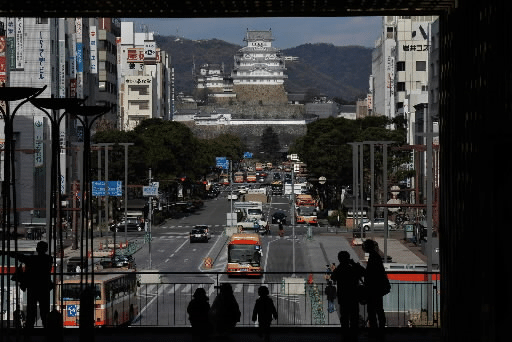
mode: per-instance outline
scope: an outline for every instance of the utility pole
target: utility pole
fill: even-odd
[[[149,196],[149,202],[148,219],[148,223],[147,227],[149,236],[149,248],[148,246],[149,252],[149,269],[152,269],[152,265],[151,248],[151,239],[152,211],[152,196]],[[151,168],[149,168],[149,184],[151,187],[152,183],[152,177]]]
[[[128,146],[134,145],[134,143],[117,143],[120,145],[124,146],[125,164],[125,184],[124,189],[125,187],[124,196],[124,212],[125,232],[125,241],[127,241],[127,205],[128,197],[127,193],[128,187]]]

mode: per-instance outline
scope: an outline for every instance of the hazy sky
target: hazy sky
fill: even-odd
[[[159,35],[172,35],[194,40],[217,38],[234,44],[245,45],[243,41],[246,30],[266,30],[271,29],[275,39],[273,46],[282,49],[290,48],[307,43],[331,43],[337,46],[356,45],[368,47],[373,47],[376,39],[380,36],[382,17],[354,17],[332,18],[317,17],[315,18],[177,18],[144,18],[125,18],[121,21],[133,21],[137,32],[144,31],[142,24],[146,26],[148,32],[154,32]]]

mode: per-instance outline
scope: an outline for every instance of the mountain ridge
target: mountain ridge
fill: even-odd
[[[371,73],[372,49],[356,45],[344,46],[337,46],[330,43],[306,43],[293,48],[281,49],[282,54],[286,56],[299,57],[298,61],[286,61],[286,74],[288,78],[285,82],[285,89],[290,93],[301,93],[312,92],[325,95],[329,98],[337,97],[348,101],[352,101],[365,96],[368,90],[368,81]],[[223,41],[219,39],[199,40],[191,40],[174,36],[155,36],[157,43],[160,48],[171,55],[171,64],[175,70],[175,84],[176,92],[192,93],[194,89],[193,67],[197,68],[204,63],[223,64],[226,73],[230,73],[233,67],[234,55],[242,46]]]

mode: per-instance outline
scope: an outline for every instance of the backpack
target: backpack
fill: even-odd
[[[15,273],[12,275],[11,280],[17,283],[22,291],[26,291],[27,285],[27,277],[22,266],[20,263],[17,267],[16,265]]]

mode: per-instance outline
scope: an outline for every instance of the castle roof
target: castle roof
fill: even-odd
[[[266,31],[248,30],[247,29],[246,36],[244,39],[244,41],[264,40],[267,41],[273,41],[274,39],[272,36],[272,31],[270,30]]]

